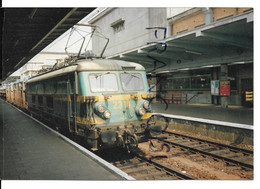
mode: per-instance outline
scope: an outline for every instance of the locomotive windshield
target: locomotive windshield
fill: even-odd
[[[133,90],[137,91],[144,90],[144,86],[142,76],[140,73],[124,73],[120,74],[120,76],[122,84],[124,90],[128,91]]]
[[[107,73],[105,74],[91,74],[89,77],[91,89],[92,92],[101,92],[114,91],[118,91],[118,87],[116,75],[114,74]]]

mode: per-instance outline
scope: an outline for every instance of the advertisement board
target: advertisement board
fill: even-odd
[[[230,81],[220,81],[220,96],[230,96]]]
[[[211,95],[214,95],[218,96],[219,94],[219,80],[211,80]]]

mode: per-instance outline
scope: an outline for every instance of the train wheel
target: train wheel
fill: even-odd
[[[128,131],[126,131],[124,135],[124,140],[125,146],[128,152],[129,153],[134,150],[138,148],[138,140],[136,135],[131,133]]]

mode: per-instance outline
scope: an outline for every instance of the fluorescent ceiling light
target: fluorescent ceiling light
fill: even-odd
[[[197,55],[202,55],[202,53],[194,51],[187,50],[184,52]]]

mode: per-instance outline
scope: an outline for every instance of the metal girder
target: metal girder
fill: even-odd
[[[212,39],[221,41],[221,42],[226,44],[235,46],[244,48],[253,49],[253,46],[252,39],[248,38],[250,37],[244,37],[242,34],[241,36],[232,34],[233,35],[227,34],[223,34],[211,32],[203,31],[197,31],[196,33],[196,37],[204,37]]]
[[[149,58],[145,55],[132,55],[128,54],[126,55],[120,55],[120,59],[122,60],[131,61],[137,62],[141,61],[151,65],[153,64],[153,60]],[[170,62],[170,59],[165,60],[164,58],[160,58],[160,60],[167,63],[168,62]]]
[[[168,42],[170,48],[181,48],[185,50],[183,51],[187,51],[191,53],[192,54],[202,55],[205,56],[210,57],[218,55],[221,55],[222,51],[221,49],[214,46],[207,44],[203,44],[199,42],[201,41],[195,42],[179,40],[173,40],[175,41]]]
[[[214,57],[210,59],[206,58],[200,59],[196,61],[192,62],[182,62],[178,64],[177,64],[174,62],[173,61],[171,65],[170,63],[170,69],[175,69],[192,68],[197,68],[202,67],[200,68],[207,67],[217,65],[225,64],[229,63],[238,62],[248,62],[253,61],[251,57],[253,56],[251,55],[253,54],[249,53],[242,57],[240,56],[226,56],[219,58],[218,57]],[[164,70],[159,70],[162,71],[166,71]]]
[[[158,53],[154,52],[150,52],[149,54],[151,57],[163,59],[168,62],[170,61],[170,62],[174,60],[178,60],[182,59],[186,61],[186,60],[191,61],[193,61],[195,58],[193,54],[185,52],[186,51],[181,50],[177,51],[173,50],[167,46],[167,48],[164,52]],[[145,53],[147,57],[147,51],[143,50],[142,51],[143,55]]]
[[[26,63],[49,44],[65,32],[71,27],[83,18],[89,13],[95,9],[94,7],[90,8],[30,8],[5,8],[1,9],[2,15],[2,60],[0,78],[6,79],[7,77]]]

